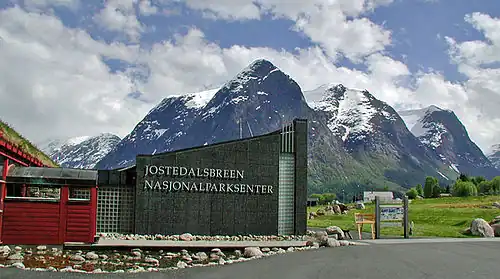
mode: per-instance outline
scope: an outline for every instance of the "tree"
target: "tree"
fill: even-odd
[[[486,181],[486,179],[482,176],[478,176],[473,178],[472,179],[471,181],[477,186],[482,182]]]
[[[383,190],[385,191],[389,191],[389,186],[385,185],[387,186],[384,186]]]
[[[433,187],[432,196],[434,198],[439,198],[441,193],[441,187],[439,185],[435,185],[437,186]]]
[[[427,198],[431,198],[433,195],[433,191],[434,187],[439,187],[439,183],[436,177],[435,179],[434,177],[428,176],[426,179],[424,187],[424,197]]]
[[[453,195],[458,197],[462,197],[473,196],[477,195],[477,189],[475,185],[471,182],[467,181],[464,181],[458,180],[453,187]]]
[[[416,188],[413,188],[409,189],[406,193],[406,194],[408,197],[408,199],[414,199],[418,196],[418,192]]]
[[[490,181],[491,185],[491,193],[492,193],[496,194],[500,192],[500,176],[496,176]]]
[[[466,182],[470,181],[469,180],[469,178],[466,174],[462,173],[461,173],[459,177],[459,180]]]
[[[416,189],[416,190],[418,194],[418,195],[423,196],[424,196],[423,189],[421,184],[417,184]]]
[[[324,204],[324,199],[322,194],[313,194],[312,193],[311,198],[318,198],[318,204]]]
[[[324,193],[323,195],[322,193],[324,203],[326,204],[331,202],[335,200],[337,198],[336,194],[332,193]]]
[[[478,184],[479,192],[479,193],[488,194],[490,194],[492,191],[492,183],[489,181],[483,181]]]

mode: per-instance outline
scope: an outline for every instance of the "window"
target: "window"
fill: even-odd
[[[47,199],[60,199],[60,187],[53,186],[49,185],[39,185],[21,184],[17,184],[7,183],[7,198],[25,198],[30,199],[28,198]]]
[[[89,201],[90,199],[91,194],[90,192],[90,188],[77,188],[69,187],[69,200],[85,201]]]

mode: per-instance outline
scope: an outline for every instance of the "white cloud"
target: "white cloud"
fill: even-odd
[[[60,21],[52,16],[35,13],[28,13],[16,7],[0,11],[0,94],[0,109],[4,120],[13,124],[24,134],[31,139],[35,140],[50,136],[73,136],[109,130],[122,133],[130,129],[135,123],[139,114],[147,109],[140,104],[125,98],[128,93],[134,91],[134,86],[130,79],[122,73],[111,73],[102,60],[102,56],[129,61],[134,61],[136,53],[135,49],[119,44],[108,45],[94,40],[82,30],[65,28]]]
[[[158,7],[154,6],[150,0],[140,0],[139,5],[139,10],[141,15],[146,15],[144,16],[152,15],[158,13]]]
[[[26,8],[26,9],[34,11],[39,10],[43,10],[47,8],[54,7],[65,7],[71,10],[75,10],[79,7],[81,3],[80,0],[22,0],[23,3]]]
[[[136,15],[136,9],[135,4],[137,4],[137,0],[107,0],[105,6],[98,14],[94,16],[94,21],[102,28],[109,31],[113,31],[126,34],[131,41],[136,41],[140,38],[140,34],[144,31],[144,28],[137,18]]]
[[[322,46],[332,58],[342,54],[354,61],[360,62],[363,57],[384,49],[391,41],[391,33],[362,15],[379,6],[391,4],[394,0],[322,0],[300,1],[266,0],[230,0],[226,1],[214,0],[185,0],[186,5],[191,8],[203,11],[205,15],[215,19],[225,19],[240,20],[259,19],[262,13],[270,13],[277,17],[283,17],[294,21],[296,30],[304,33],[314,42]],[[348,16],[353,18],[348,20]]]

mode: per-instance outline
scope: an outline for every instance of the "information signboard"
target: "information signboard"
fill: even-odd
[[[381,205],[380,208],[380,221],[384,222],[385,221],[403,221],[404,217],[404,207],[401,205]]]

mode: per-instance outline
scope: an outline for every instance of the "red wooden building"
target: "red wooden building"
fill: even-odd
[[[4,163],[0,165],[0,243],[5,244],[63,244],[67,242],[80,242],[89,243],[94,242],[94,237],[96,233],[97,184],[97,171],[59,168],[50,168],[44,165],[41,161],[26,153],[16,146],[6,141],[0,133],[0,162]]]

